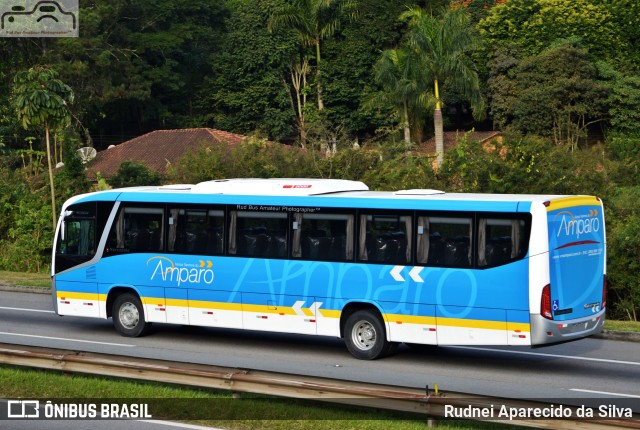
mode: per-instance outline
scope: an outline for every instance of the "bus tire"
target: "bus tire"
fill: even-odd
[[[120,295],[115,299],[112,310],[113,323],[117,332],[123,336],[128,337],[138,337],[146,334],[152,324],[145,321],[144,310],[141,301],[137,295],[130,293],[125,293]]]
[[[355,312],[347,318],[345,323],[344,336],[346,347],[353,356],[359,359],[371,360],[383,357],[393,352],[398,344],[387,341],[385,328],[379,316],[375,313],[369,310],[361,310]]]

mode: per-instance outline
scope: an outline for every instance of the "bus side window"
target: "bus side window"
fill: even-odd
[[[472,262],[472,253],[471,249],[472,237],[472,218],[419,216],[417,226],[417,239],[416,243],[417,253],[417,263],[426,265],[442,267],[470,267]]]
[[[223,255],[224,223],[224,214],[223,210],[202,209],[188,208],[172,208],[169,210],[168,227],[168,236],[167,251],[172,252],[190,254]]]
[[[155,207],[139,207],[127,206],[120,209],[119,213],[114,221],[109,235],[106,253],[109,255],[131,252],[159,252],[163,250],[164,225],[163,219],[164,217],[164,209]]]
[[[525,221],[521,219],[480,218],[478,226],[478,266],[483,267],[490,267],[502,265],[522,257],[526,248],[525,235]]]
[[[230,211],[229,242],[229,254],[248,257],[279,258],[286,258],[288,250],[287,243],[287,213],[277,212],[236,211]]]
[[[361,213],[359,217],[360,222],[359,239],[359,248],[358,257],[360,261],[367,261],[372,263],[389,264],[406,264],[410,263],[412,255],[411,236],[412,238],[412,216],[407,216],[372,214]]]
[[[293,218],[293,224],[292,257],[308,260],[327,261],[352,261],[354,254],[354,215],[342,213],[294,213]]]

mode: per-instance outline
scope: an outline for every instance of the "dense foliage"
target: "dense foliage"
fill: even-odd
[[[155,184],[163,181],[192,182],[219,177],[252,176],[256,177],[293,176],[335,177],[362,180],[375,189],[430,188],[472,192],[597,194],[605,200],[608,242],[609,299],[614,316],[636,319],[640,306],[640,281],[636,273],[640,259],[640,167],[640,3],[630,0],[334,0],[325,3],[312,0],[116,0],[105,2],[80,0],[80,37],[73,39],[0,38],[0,269],[42,271],[48,267],[52,233],[44,126],[24,127],[15,107],[21,103],[16,79],[31,70],[49,70],[73,91],[74,99],[67,100],[69,126],[50,130],[54,161],[64,160],[65,168],[55,170],[54,186],[57,208],[70,195],[108,186]],[[74,157],[77,147],[93,146],[100,150],[151,130],[205,126],[252,136],[246,143],[233,148],[202,148],[175,164],[167,179],[139,165],[125,164],[111,183],[87,184],[82,164]],[[419,74],[429,45],[417,42],[409,11],[425,17],[424,35],[442,23],[446,7],[467,15],[471,41],[444,66],[463,58],[478,81],[460,81],[461,72],[444,78],[436,99],[433,74]],[[495,129],[504,132],[504,141],[484,147],[469,140],[446,152],[443,166],[434,171],[434,159],[416,150],[416,144],[432,136],[439,125],[431,121],[437,101],[441,102],[444,129]],[[314,18],[317,28],[302,27],[296,18]],[[488,120],[479,122],[478,115],[485,105]]]

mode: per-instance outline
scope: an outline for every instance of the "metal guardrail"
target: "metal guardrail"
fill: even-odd
[[[446,417],[446,408],[493,410],[503,407],[519,410],[530,408],[537,409],[548,408],[548,404],[544,403],[484,396],[410,388],[262,371],[164,361],[103,354],[79,352],[38,347],[25,347],[16,345],[0,344],[0,364],[30,367],[76,373],[90,374],[177,384],[300,399],[309,399],[419,414],[429,417]],[[507,420],[495,417],[474,417],[477,421],[496,422],[536,428],[571,429],[578,428],[592,430],[622,428],[640,429],[640,421],[637,415],[630,419],[619,419],[577,418],[575,413],[569,418],[555,419],[515,418]],[[564,407],[575,411],[576,407]]]

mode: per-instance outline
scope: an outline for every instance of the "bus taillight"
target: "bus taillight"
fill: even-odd
[[[551,303],[550,286],[549,284],[544,287],[542,291],[541,302],[541,315],[545,318],[549,319],[553,319]]]
[[[602,304],[601,308],[603,309],[606,307],[606,303],[607,285],[607,276],[606,273],[603,277],[603,287],[602,300]]]

